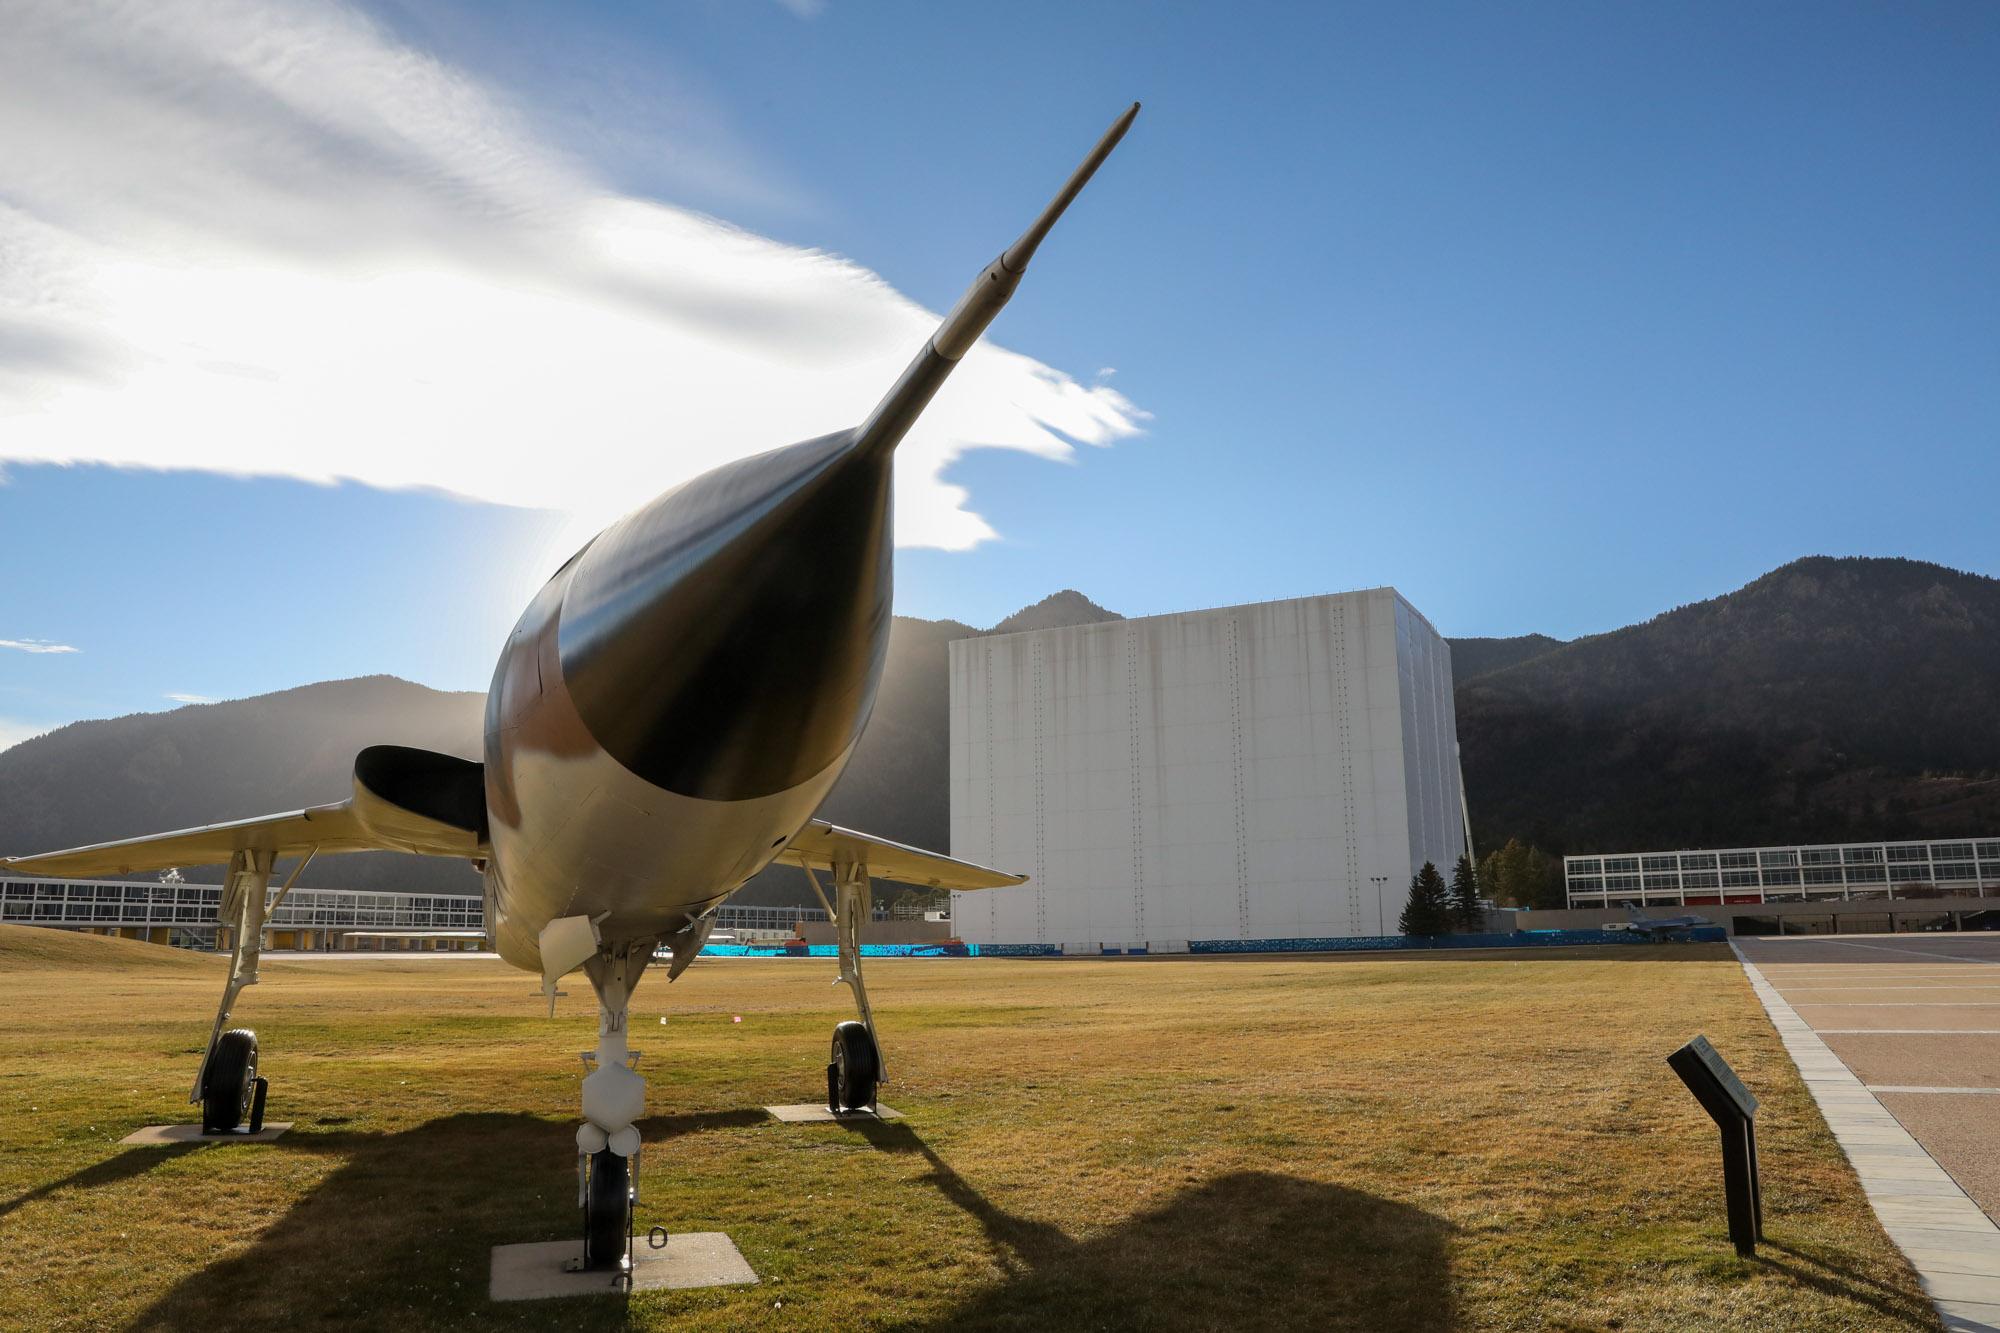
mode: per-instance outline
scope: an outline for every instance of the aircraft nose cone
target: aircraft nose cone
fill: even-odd
[[[881,674],[891,605],[890,461],[883,451],[856,452],[848,431],[726,465],[668,493],[603,533],[582,558],[564,598],[558,640],[564,681],[580,717],[607,752],[640,777],[677,794],[712,800],[740,800],[780,793],[822,772],[853,742],[865,722]]]

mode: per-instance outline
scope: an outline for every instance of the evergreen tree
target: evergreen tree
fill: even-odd
[[[1509,838],[1503,847],[1488,853],[1478,865],[1477,882],[1486,895],[1498,903],[1525,908],[1561,908],[1567,904],[1560,860],[1536,847],[1525,845],[1516,838]]]
[[[1412,881],[1408,902],[1399,919],[1399,929],[1404,935],[1433,936],[1448,933],[1451,928],[1451,917],[1446,883],[1433,863],[1427,861]]]
[[[1511,906],[1526,906],[1517,897],[1516,871],[1525,857],[1526,850],[1517,839],[1510,838],[1503,846],[1489,851],[1478,866],[1477,880],[1496,903]]]
[[[1568,906],[1561,860],[1537,847],[1530,847],[1528,852],[1523,900],[1526,905],[1535,908],[1553,910]]]
[[[1468,854],[1462,854],[1455,866],[1450,888],[1450,910],[1454,929],[1461,932],[1475,933],[1485,929],[1485,912],[1480,903],[1474,867]]]

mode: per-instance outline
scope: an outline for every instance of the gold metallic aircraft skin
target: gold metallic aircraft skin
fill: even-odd
[[[606,531],[559,572],[529,606],[504,650],[488,697],[485,776],[491,855],[486,871],[497,946],[510,963],[539,971],[538,932],[556,917],[589,915],[606,942],[670,937],[689,926],[772,860],[820,805],[853,752],[880,681],[890,620],[890,451],[851,431],[726,465],[670,492]]]

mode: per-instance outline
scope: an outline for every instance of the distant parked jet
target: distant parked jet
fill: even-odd
[[[1136,104],[1118,119],[1032,226],[985,269],[861,426],[724,465],[660,496],[607,529],[563,565],[530,603],[501,654],[486,704],[484,764],[400,746],[371,746],[356,757],[349,800],[289,813],[2,862],[0,868],[27,875],[97,875],[226,862],[220,922],[234,934],[230,977],[192,1093],[209,1132],[261,1124],[265,1089],[254,1032],[224,1029],[242,988],[256,982],[262,926],[314,854],[383,849],[469,859],[484,875],[488,929],[506,961],[540,974],[552,1008],[558,979],[582,966],[599,998],[601,1028],[577,1137],[587,1266],[620,1269],[627,1255],[645,1081],[628,1065],[629,994],[659,950],[671,981],[700,953],[722,902],[774,859],[801,866],[836,926],[840,980],[851,987],[859,1018],[835,1028],[826,1080],[834,1110],[873,1107],[884,1069],[861,976],[858,925],[869,916],[871,875],[934,888],[975,889],[1020,884],[1026,877],[955,860],[811,818],[853,755],[882,676],[891,617],[892,451],[1013,292],[1038,245],[1133,123]],[[300,858],[267,904],[275,861]],[[814,867],[831,871],[831,902]]]
[[[1693,914],[1671,918],[1654,918],[1646,916],[1634,905],[1628,903],[1623,906],[1630,919],[1628,923],[1614,923],[1608,929],[1633,931],[1655,941],[1685,939],[1693,929],[1716,924],[1706,918]]]

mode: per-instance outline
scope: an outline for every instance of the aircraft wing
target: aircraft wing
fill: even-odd
[[[174,867],[229,863],[237,852],[268,851],[279,857],[377,850],[473,859],[487,855],[484,835],[483,770],[479,764],[451,756],[396,746],[373,746],[356,755],[352,796],[348,800],[289,812],[17,858],[0,858],[0,871],[31,876],[94,876],[154,871]]]
[[[324,853],[392,848],[371,836],[354,816],[351,801],[302,810],[18,858],[0,858],[0,871],[31,876],[67,876],[86,877],[156,871],[173,867],[228,863],[236,851],[269,850],[281,857],[304,853],[315,848]]]
[[[787,845],[777,859],[810,868],[831,867],[838,861],[865,862],[870,876],[927,887],[964,890],[1004,887],[1025,883],[1029,877],[989,868],[813,819]]]

